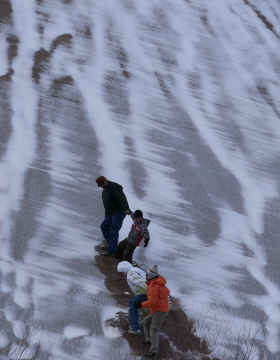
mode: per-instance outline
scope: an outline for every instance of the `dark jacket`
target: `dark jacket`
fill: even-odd
[[[124,211],[129,210],[129,206],[125,194],[124,194],[122,186],[114,182],[109,181],[107,186],[103,188],[102,197],[104,207],[106,216],[111,216],[121,212],[126,212]]]
[[[150,221],[150,220],[143,218],[142,222],[139,224],[136,223],[133,215],[131,215],[131,217],[134,223],[133,224],[130,231],[127,240],[128,238],[128,243],[132,244],[134,246],[138,246],[142,240],[143,238],[146,246],[147,245],[149,241],[150,237],[148,228]]]

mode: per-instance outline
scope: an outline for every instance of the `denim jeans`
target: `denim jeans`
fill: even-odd
[[[140,330],[139,319],[138,308],[135,308],[135,304],[137,304],[147,300],[147,298],[146,294],[140,294],[142,295],[137,295],[133,297],[129,300],[129,319],[130,327],[135,331]]]
[[[123,223],[123,221],[125,217],[125,213],[121,212],[113,215],[105,216],[105,218],[101,225],[101,230],[103,234],[104,237],[108,243],[108,249],[109,253],[113,254],[116,252],[118,244],[119,232]]]

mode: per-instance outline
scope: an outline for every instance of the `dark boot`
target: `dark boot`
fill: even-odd
[[[121,259],[123,259],[123,254],[125,249],[127,245],[127,239],[125,239],[121,241],[118,245],[116,253],[116,258]]]
[[[145,355],[144,354],[145,358],[156,358],[157,354],[156,352],[152,351],[148,351]]]
[[[151,341],[149,340],[144,340],[143,339],[142,344],[147,345],[151,345]]]

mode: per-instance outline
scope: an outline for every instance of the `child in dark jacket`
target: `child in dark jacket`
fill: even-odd
[[[148,227],[151,220],[144,218],[141,210],[137,210],[133,213],[131,213],[131,217],[133,222],[128,237],[119,243],[117,252],[116,256],[121,259],[132,263],[133,254],[136,247],[140,245],[141,242],[144,238],[144,248],[148,245],[150,238]]]

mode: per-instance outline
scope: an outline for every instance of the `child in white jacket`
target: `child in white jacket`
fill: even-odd
[[[147,287],[146,280],[146,272],[139,268],[134,266],[127,261],[123,261],[118,264],[117,268],[118,272],[127,273],[127,281],[131,291],[136,295],[129,300],[129,316],[130,328],[129,333],[131,334],[140,335],[141,333],[139,322],[139,317],[138,310],[141,306],[141,302],[145,301],[147,300],[146,291]]]

